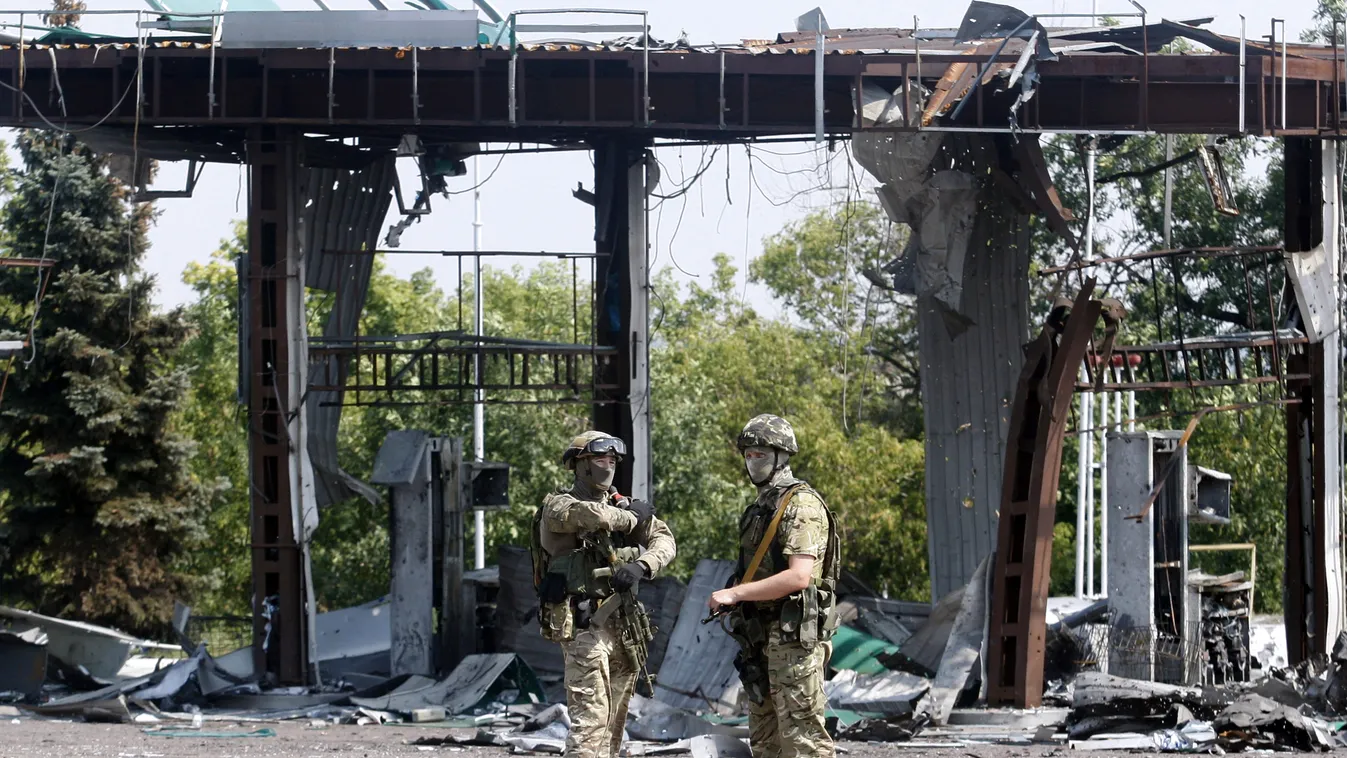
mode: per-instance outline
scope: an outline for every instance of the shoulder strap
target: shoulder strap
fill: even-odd
[[[787,507],[794,496],[805,485],[795,485],[786,491],[762,538],[748,567],[745,572],[740,578],[740,584],[753,580],[760,565],[779,528],[779,524]]]

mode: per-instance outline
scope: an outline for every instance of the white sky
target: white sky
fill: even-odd
[[[690,277],[707,278],[715,252],[730,253],[742,270],[745,259],[759,253],[762,239],[813,208],[828,204],[838,193],[800,191],[830,184],[844,189],[849,176],[842,155],[823,167],[826,155],[810,142],[754,147],[752,186],[744,147],[722,148],[694,191],[651,214],[651,237],[656,270],[675,262]],[[482,191],[483,250],[572,251],[592,250],[592,210],[570,196],[578,181],[593,188],[593,171],[588,152],[508,155]],[[192,293],[180,280],[186,263],[205,260],[245,211],[240,166],[208,165],[193,198],[159,201],[160,218],[152,233],[146,268],[158,278],[158,303],[169,307],[189,300]],[[649,10],[653,36],[669,40],[684,32],[693,43],[770,37],[794,27],[795,16],[810,9],[817,0],[804,0],[797,6],[770,0],[704,0],[656,1],[604,0],[602,7]],[[1249,18],[1249,37],[1267,36],[1271,9],[1285,15],[1292,40],[1311,24],[1314,0],[1293,0],[1272,5],[1252,0],[1142,0],[1150,15],[1181,20],[1215,15],[1214,30],[1237,35],[1241,12]],[[911,27],[915,14],[924,28],[957,26],[966,10],[966,0],[919,0],[903,3],[874,0],[835,0],[822,6],[831,27]],[[434,213],[402,235],[402,248],[412,250],[471,250],[472,194],[433,198]],[[703,157],[702,148],[667,148],[656,151],[664,169],[663,194],[694,173]],[[450,257],[401,255],[388,257],[389,268],[402,275],[430,265],[446,290],[456,287],[456,265]],[[1009,3],[1031,13],[1090,13],[1092,0],[1013,0]],[[131,34],[132,21],[90,16],[84,25],[87,29]],[[161,164],[158,188],[181,187],[186,164]],[[556,0],[498,0],[497,9],[504,11],[563,6]],[[1095,0],[1099,14],[1131,12],[1127,0]],[[86,0],[91,9],[139,8],[133,0]],[[749,299],[761,312],[775,313],[763,292],[749,288]],[[405,198],[413,193],[417,180],[409,162],[401,171]],[[43,7],[42,0],[0,0],[0,6]],[[333,8],[369,8],[360,0],[327,0]],[[277,0],[282,9],[311,9],[308,0]],[[451,191],[473,186],[471,167],[467,176],[450,180]],[[498,155],[479,158],[483,176],[496,166]],[[508,265],[504,259],[491,259],[491,265]]]

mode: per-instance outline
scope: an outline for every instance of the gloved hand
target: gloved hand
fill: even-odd
[[[652,505],[647,501],[636,499],[624,499],[622,507],[632,513],[637,517],[637,521],[632,531],[639,531],[649,524],[655,513]]]
[[[621,566],[613,575],[611,581],[614,588],[619,592],[636,591],[640,580],[647,578],[646,567],[638,561],[632,561]]]

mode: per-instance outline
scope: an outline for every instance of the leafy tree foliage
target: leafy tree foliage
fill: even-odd
[[[213,488],[192,475],[189,465],[195,446],[180,430],[176,417],[187,391],[188,375],[172,368],[174,352],[189,334],[182,312],[155,313],[150,304],[153,281],[139,270],[151,208],[133,203],[128,188],[109,175],[104,160],[68,136],[25,131],[17,143],[25,166],[1,214],[11,254],[54,261],[44,298],[30,270],[12,269],[0,276],[0,298],[7,338],[32,339],[28,354],[13,364],[0,414],[0,493],[0,585],[5,599],[48,613],[76,616],[148,633],[168,623],[173,600],[187,589],[185,578],[172,572],[173,561],[205,537],[203,516]]]

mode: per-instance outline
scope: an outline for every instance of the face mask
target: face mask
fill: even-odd
[[[751,447],[746,449],[745,464],[750,481],[757,486],[761,486],[769,481],[777,468],[777,451],[771,448],[761,447]],[[751,457],[747,453],[762,453],[762,457]]]
[[[595,492],[603,492],[609,489],[615,476],[616,460],[610,456],[600,456],[602,457],[583,458],[578,460],[576,466],[576,477]]]

